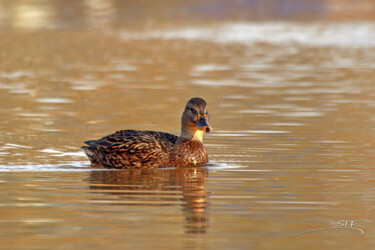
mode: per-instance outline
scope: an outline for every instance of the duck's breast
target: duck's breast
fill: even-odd
[[[170,164],[173,166],[183,166],[198,165],[202,165],[208,162],[208,155],[206,150],[202,142],[193,140],[185,140],[183,141],[177,141],[176,145],[175,146],[172,150],[171,156],[170,159]]]

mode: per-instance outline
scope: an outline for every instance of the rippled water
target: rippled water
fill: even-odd
[[[40,22],[21,25],[27,14],[0,15],[0,20],[7,20],[9,25],[2,25],[0,44],[0,153],[0,233],[2,245],[12,249],[37,248],[169,248],[256,249],[271,248],[282,249],[321,248],[370,249],[375,245],[374,229],[375,99],[374,76],[375,50],[375,24],[370,21],[244,21],[222,20],[167,23],[157,21],[138,27],[106,23],[87,27],[65,26],[48,18],[57,14],[35,4],[30,6],[19,4],[18,13],[39,13]],[[206,135],[205,140],[211,163],[202,168],[126,170],[118,171],[92,167],[79,148],[84,140],[97,138],[120,129],[158,130],[178,134],[181,114],[187,99],[198,95],[208,100],[213,132]],[[364,235],[355,230],[328,230],[309,233],[287,239],[298,233],[337,226],[340,220],[356,220],[354,227],[363,230]],[[33,11],[21,9],[34,7]]]

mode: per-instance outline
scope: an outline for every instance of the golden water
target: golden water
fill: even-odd
[[[284,21],[260,21],[213,18],[209,20],[186,16],[180,11],[174,23],[160,5],[154,6],[158,13],[154,16],[148,12],[152,6],[141,8],[141,17],[126,11],[126,6],[110,1],[87,1],[87,6],[52,4],[22,1],[2,1],[0,44],[0,241],[5,249],[98,248],[129,248],[257,249],[264,248],[287,249],[371,249],[375,244],[375,179],[374,175],[375,123],[375,24],[370,21]],[[204,139],[210,158],[210,164],[204,168],[188,169],[129,170],[115,171],[91,167],[79,148],[84,140],[95,139],[120,129],[158,130],[178,134],[181,114],[187,100],[195,95],[205,98],[209,104],[213,133],[207,134]],[[354,227],[364,230],[364,235],[355,230],[325,230],[287,238],[301,232],[337,226],[340,220],[356,220]],[[174,11],[195,8],[177,5],[170,7]],[[205,17],[207,12],[196,12]],[[130,10],[140,10],[131,5]]]

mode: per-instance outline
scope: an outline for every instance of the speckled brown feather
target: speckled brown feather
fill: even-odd
[[[195,140],[192,136],[190,140],[185,137],[178,137],[172,134],[162,132],[127,130],[121,130],[97,140],[85,141],[88,146],[81,147],[90,160],[92,164],[101,165],[107,168],[149,168],[172,167],[193,165],[195,166],[204,164],[208,162],[208,155],[201,140]],[[206,102],[200,98],[193,98],[188,102],[183,115],[182,123],[188,122],[190,126],[194,125],[196,131],[196,121],[191,120],[194,114],[196,118],[198,112],[205,116]],[[187,129],[183,135],[188,136],[191,130]],[[188,111],[193,107],[195,112]]]
[[[164,167],[168,164],[169,158],[169,154],[178,137],[171,134],[161,132],[147,131],[121,130],[95,141],[87,141],[88,147],[84,146],[83,149],[93,164],[98,164],[108,168],[153,168]]]
[[[176,144],[173,148],[170,155],[169,164],[176,167],[183,166],[189,166],[200,165],[204,164],[208,162],[208,156],[205,148],[202,142],[198,141],[188,140],[180,138]]]

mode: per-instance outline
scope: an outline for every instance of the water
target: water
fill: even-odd
[[[48,248],[121,248],[298,249],[335,248],[372,249],[375,243],[374,226],[375,102],[374,76],[375,49],[373,20],[338,20],[333,13],[324,20],[284,20],[222,19],[220,7],[207,19],[207,8],[194,9],[201,4],[172,5],[163,12],[161,5],[152,6],[159,12],[153,16],[144,9],[136,16],[121,13],[123,5],[116,6],[109,0],[86,6],[48,4],[1,1],[6,11],[0,12],[0,105],[0,240],[6,249]],[[209,104],[213,133],[207,134],[204,141],[210,157],[210,164],[202,168],[126,170],[118,171],[92,167],[79,148],[84,140],[95,139],[120,129],[156,130],[179,134],[181,113],[187,100],[195,96],[204,97]],[[309,233],[287,239],[293,235],[311,230],[336,227],[340,220],[355,221],[354,227],[364,231],[336,229]],[[192,18],[179,11],[174,23],[168,21],[168,13],[185,8]],[[311,15],[320,17],[319,6]],[[241,14],[236,2],[233,8]],[[69,12],[70,7],[80,13]]]

